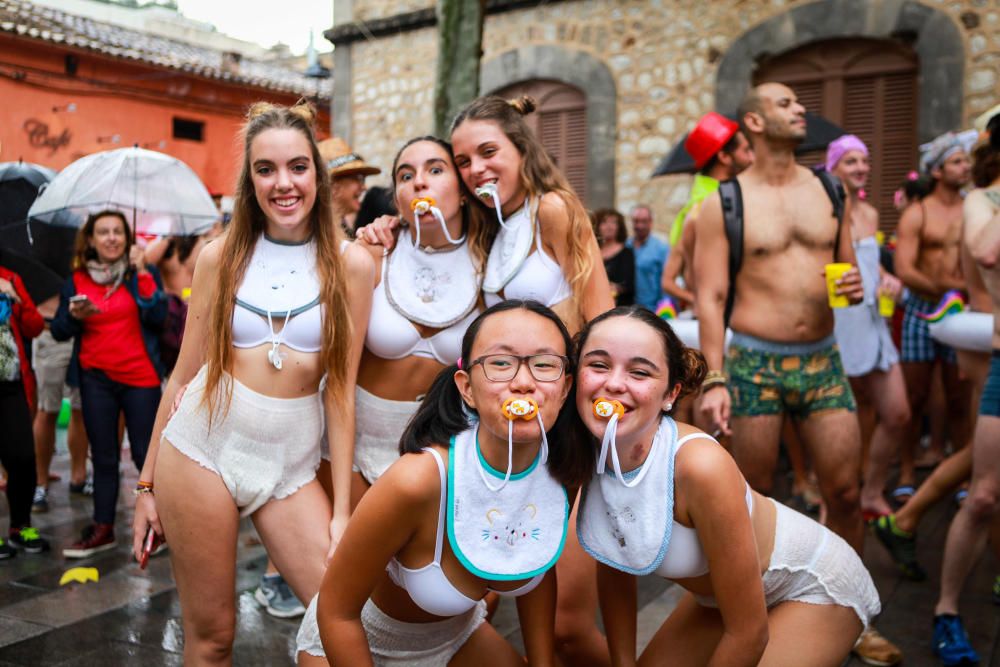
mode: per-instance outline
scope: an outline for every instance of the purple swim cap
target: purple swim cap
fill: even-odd
[[[826,171],[832,173],[843,156],[849,151],[856,150],[862,152],[865,156],[869,156],[869,150],[863,141],[855,135],[847,134],[838,138],[829,144],[826,155],[825,167]]]

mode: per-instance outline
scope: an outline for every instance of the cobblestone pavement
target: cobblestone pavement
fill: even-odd
[[[0,666],[84,665],[182,665],[182,635],[179,606],[167,556],[155,557],[144,572],[130,558],[127,542],[133,497],[126,491],[134,486],[135,472],[126,456],[117,526],[118,547],[86,560],[69,562],[61,557],[61,548],[76,539],[91,515],[90,499],[68,496],[68,456],[58,453],[53,468],[64,480],[50,484],[50,512],[33,516],[36,527],[54,544],[51,554],[24,555],[0,564]],[[903,649],[907,666],[936,665],[930,649],[931,617],[939,578],[942,544],[954,507],[950,501],[937,506],[922,525],[919,554],[931,577],[925,584],[901,580],[881,546],[869,536],[864,557],[881,594],[884,610],[876,626]],[[264,568],[265,554],[249,521],[244,521],[240,530],[236,587],[238,598],[238,624],[234,655],[235,665],[291,665],[298,621],[271,618],[254,602],[253,591]],[[963,612],[973,643],[984,657],[984,665],[1000,666],[1000,614],[991,602],[990,589],[998,565],[990,554],[972,571],[963,600]],[[640,581],[638,639],[643,647],[683,594],[679,588],[652,576]],[[513,605],[504,600],[493,623],[519,648],[522,643]],[[58,585],[63,571],[74,566],[96,567],[101,575],[98,583]],[[7,527],[6,500],[0,500],[0,526]],[[853,658],[848,665],[862,664]]]

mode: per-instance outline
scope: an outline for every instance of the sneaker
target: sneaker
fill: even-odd
[[[922,581],[926,579],[926,572],[919,564],[916,557],[916,536],[899,528],[896,524],[895,515],[890,514],[878,518],[872,525],[874,534],[887,550],[900,571],[907,578],[914,581]]]
[[[87,527],[83,532],[81,539],[63,550],[63,556],[67,558],[85,558],[97,553],[114,548],[116,543],[112,524],[102,524],[98,523]]]
[[[47,539],[41,537],[36,529],[29,526],[16,531],[11,531],[8,541],[14,548],[33,554],[41,553],[50,549],[50,545]]]
[[[93,483],[91,478],[87,478],[82,482],[78,484],[70,482],[69,485],[69,491],[71,495],[92,496],[93,494]]]
[[[49,507],[47,495],[47,488],[43,486],[36,486],[33,498],[32,507],[32,512],[39,513],[45,513],[49,511]]]
[[[933,651],[941,660],[944,667],[954,667],[979,664],[980,658],[971,645],[960,617],[953,614],[942,614],[934,617],[933,640]]]
[[[280,618],[293,618],[305,614],[305,608],[292,591],[280,574],[265,574],[261,579],[259,587],[255,591],[254,596],[257,602],[266,608],[269,615]]]
[[[6,541],[0,538],[0,561],[4,560],[8,560],[14,558],[17,554],[16,550]]]
[[[901,663],[903,656],[902,651],[871,626],[863,631],[852,650],[861,662],[878,667],[887,667]]]

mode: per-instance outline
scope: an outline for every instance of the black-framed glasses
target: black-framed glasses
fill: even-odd
[[[536,381],[545,382],[553,382],[559,379],[565,372],[569,361],[567,357],[554,354],[540,354],[524,356],[505,354],[490,354],[477,358],[470,364],[469,369],[476,365],[481,365],[487,379],[493,381],[508,381],[513,379],[519,371],[522,363],[527,363],[530,374]]]

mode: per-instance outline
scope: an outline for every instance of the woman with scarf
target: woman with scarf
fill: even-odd
[[[68,385],[80,387],[84,424],[90,444],[94,478],[94,523],[83,531],[82,538],[62,551],[66,558],[84,558],[116,546],[114,523],[119,487],[119,414],[124,414],[133,463],[142,470],[159,402],[164,369],[160,360],[159,339],[167,313],[167,303],[157,269],[144,263],[143,251],[134,245],[132,232],[122,212],[109,210],[90,215],[78,234],[71,276],[61,291],[59,307],[50,327],[55,340],[74,339],[74,351],[67,378]]]

